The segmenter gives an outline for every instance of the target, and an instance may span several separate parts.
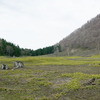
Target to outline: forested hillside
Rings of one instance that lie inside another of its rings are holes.
[[[56,43],[55,48],[58,48],[59,45],[61,50],[59,51],[66,52],[66,55],[68,55],[75,51],[80,49],[81,50],[94,50],[95,48],[95,51],[100,51],[100,15],[97,15],[97,16],[89,21],[81,27],[76,30],[73,32],[67,37],[62,40],[57,44]],[[56,51],[57,53],[57,50]]]
[[[74,55],[78,53],[79,56],[80,55],[82,54],[81,53],[79,54],[79,53],[81,50],[83,56],[84,55],[86,55],[90,53],[92,54],[96,54],[100,53],[100,15],[97,15],[96,17],[92,19],[82,26],[74,31],[68,36],[66,37],[58,43],[56,45],[47,47],[40,49],[42,48],[35,50],[20,48],[20,47],[15,45],[15,44],[5,41],[7,40],[1,39],[0,40],[0,55],[3,56],[35,56],[42,55],[53,54],[53,53],[57,55],[63,56],[67,56],[68,54],[68,56],[73,54]],[[84,51],[85,51],[87,50],[89,51],[85,54]],[[33,45],[35,45],[34,42]]]
[[[34,56],[43,55],[50,54],[54,52],[54,47],[52,46],[46,47],[42,49],[33,50],[29,49],[20,48],[20,47],[15,45],[15,44],[5,41],[7,40],[1,39],[0,40],[0,56]]]

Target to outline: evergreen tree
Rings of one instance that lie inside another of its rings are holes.
[[[0,56],[18,56],[16,57],[21,56],[34,56],[45,55],[50,54],[54,52],[54,46],[44,47],[46,48],[40,49],[42,48],[35,50],[20,48],[17,44],[17,47],[15,44],[5,41],[7,40],[1,39],[0,40]]]

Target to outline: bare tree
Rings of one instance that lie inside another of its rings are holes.
[[[68,52],[65,54],[69,55],[71,50],[74,49],[81,49],[85,50],[88,49],[86,50],[94,49],[98,51],[100,51],[100,15],[97,16],[89,21],[81,27],[76,30],[73,32],[68,36],[59,42],[60,43],[56,44],[61,46],[62,53],[64,51]]]

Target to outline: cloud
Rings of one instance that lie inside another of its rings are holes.
[[[52,45],[58,42],[62,39],[68,35],[77,28],[79,27],[98,14],[99,14],[100,6],[99,7],[100,1],[98,0],[74,0],[0,0],[0,37],[7,39],[7,40],[15,43],[23,47],[26,47],[34,49],[47,46],[50,45]]]

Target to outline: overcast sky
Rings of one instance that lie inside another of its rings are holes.
[[[100,0],[0,0],[0,38],[3,38],[7,40],[8,41],[20,46],[22,48],[27,48],[35,50],[36,49],[41,48],[55,44],[67,36],[76,29],[80,27],[84,24],[89,20],[94,17],[98,14],[100,13]]]

